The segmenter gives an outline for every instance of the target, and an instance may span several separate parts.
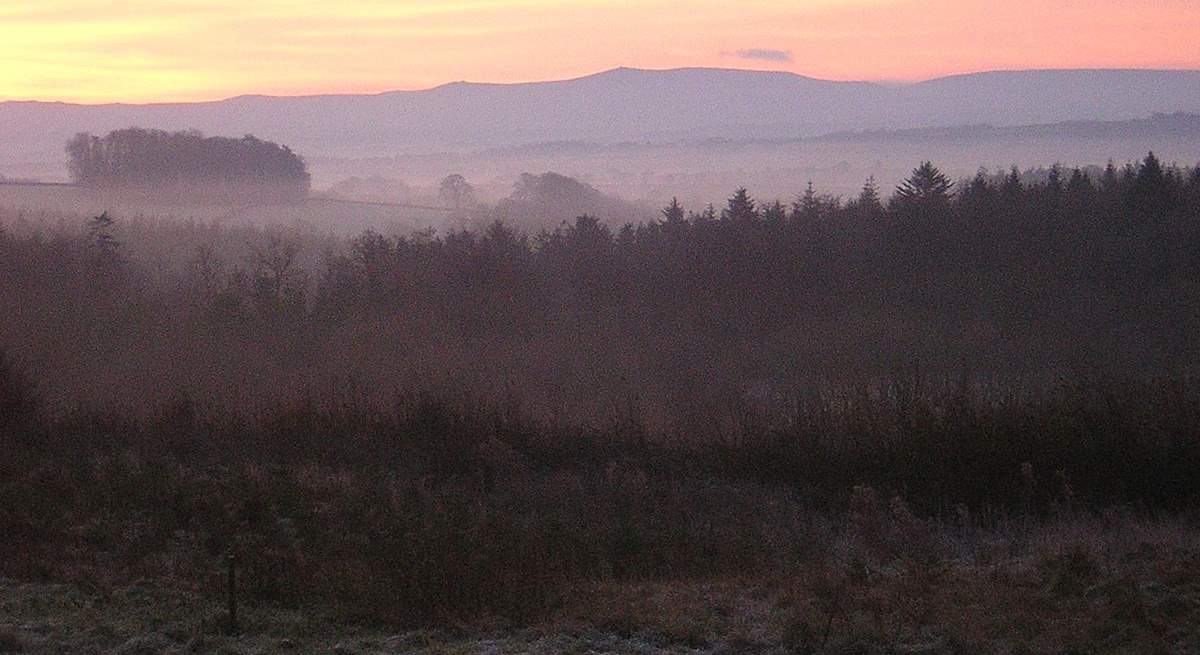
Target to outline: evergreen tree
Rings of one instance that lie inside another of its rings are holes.
[[[1006,176],[1001,186],[1001,190],[1005,196],[1011,197],[1015,197],[1021,194],[1023,190],[1023,186],[1021,180],[1020,170],[1014,165]]]
[[[1046,186],[1048,191],[1054,195],[1060,194],[1063,188],[1061,169],[1060,165],[1056,163],[1052,165],[1047,175],[1047,181]]]
[[[862,209],[872,212],[882,209],[882,204],[875,178],[872,174],[866,180],[857,198],[857,204]]]
[[[756,207],[754,200],[750,197],[746,188],[743,187],[736,190],[733,196],[729,198],[727,207],[722,213],[722,220],[743,222],[755,220],[759,218],[759,213]]]
[[[785,222],[787,217],[787,210],[781,201],[777,200],[772,203],[763,209],[762,216],[765,222],[774,225],[779,225]]]
[[[895,202],[902,206],[920,206],[924,207],[943,206],[947,203],[951,196],[951,190],[954,183],[930,162],[926,161],[913,171],[912,175],[899,186],[896,191]]]
[[[665,223],[673,225],[685,222],[685,211],[678,201],[677,197],[673,197],[670,204],[661,210]]]
[[[803,194],[793,205],[793,220],[808,219],[813,219],[818,216],[820,207],[820,202],[816,194],[813,182],[809,181]]]
[[[123,278],[123,262],[118,250],[121,244],[113,235],[112,231],[115,221],[106,211],[88,220],[89,274],[91,282],[95,289],[114,289]]]
[[[1128,200],[1135,211],[1154,216],[1160,216],[1171,208],[1173,201],[1173,190],[1170,177],[1155,154],[1151,151],[1138,168],[1133,178],[1133,182],[1129,192]]]
[[[1119,182],[1116,168],[1113,162],[1113,160],[1109,159],[1102,175],[1100,185],[1102,190],[1107,191],[1111,191],[1116,189]]]
[[[964,199],[978,202],[990,198],[992,191],[991,185],[989,184],[985,169],[980,169],[974,177],[967,185],[963,194]]]
[[[1077,167],[1073,169],[1071,176],[1067,184],[1067,190],[1074,194],[1086,193],[1094,190],[1094,186],[1090,177],[1086,172]]]
[[[717,215],[716,210],[710,202],[701,212],[697,213],[693,212],[689,212],[688,218],[688,222],[694,225],[700,225],[710,223],[716,221]]]
[[[679,235],[686,231],[688,224],[684,209],[676,197],[673,197],[670,204],[661,210],[664,220],[661,225],[662,230],[670,237],[674,237]]]

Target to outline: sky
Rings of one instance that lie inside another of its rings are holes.
[[[983,70],[1045,68],[1200,68],[1200,0],[697,0],[690,2],[658,0],[404,0],[3,0],[0,4],[0,100],[57,100],[88,103],[210,100],[251,93],[283,95],[374,92],[426,88],[453,81],[512,82],[572,78],[620,66],[658,69],[694,66],[782,70],[825,79],[908,81]]]

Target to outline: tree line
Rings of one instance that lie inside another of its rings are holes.
[[[100,189],[139,190],[164,193],[198,193],[203,195],[236,196],[247,198],[300,199],[307,195],[310,185],[310,176],[303,158],[284,146],[248,135],[241,138],[207,137],[196,131],[171,132],[139,128],[115,130],[102,137],[80,132],[66,144],[69,170],[74,181],[82,186]]]

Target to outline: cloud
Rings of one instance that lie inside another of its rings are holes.
[[[734,54],[739,58],[743,59],[779,62],[790,62],[794,60],[791,51],[775,49],[757,48],[736,50]]]

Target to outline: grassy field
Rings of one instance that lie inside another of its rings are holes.
[[[403,207],[371,203],[352,203],[314,196],[300,203],[252,204],[167,200],[158,195],[139,196],[131,193],[107,193],[68,186],[34,186],[0,184],[0,204],[12,212],[34,215],[51,213],[90,216],[106,211],[126,219],[141,217],[220,224],[226,227],[246,226],[308,229],[320,233],[351,235],[370,229],[386,233],[403,233],[448,225],[447,211],[415,207]]]

